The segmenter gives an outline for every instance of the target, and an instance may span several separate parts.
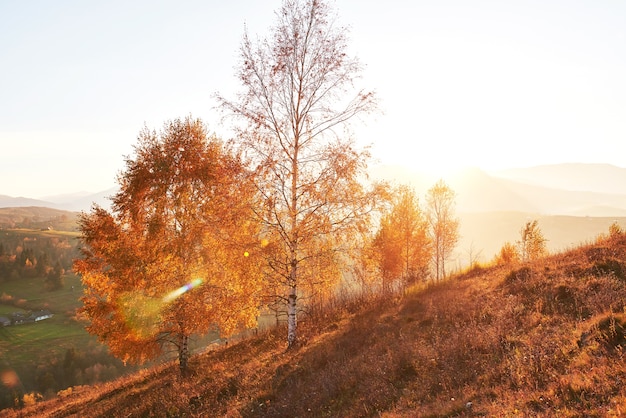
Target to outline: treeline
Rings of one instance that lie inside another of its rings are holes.
[[[72,347],[67,349],[64,354],[53,357],[35,359],[21,368],[0,370],[3,374],[4,384],[0,386],[0,409],[15,407],[21,407],[28,403],[45,399],[55,396],[62,390],[73,387],[110,381],[136,370],[136,367],[124,365],[122,361],[110,355],[106,347],[99,344],[93,344],[80,349]]]
[[[52,291],[62,288],[66,279],[75,285],[75,278],[69,279],[73,261],[78,255],[78,240],[75,234],[64,232],[25,230],[0,230],[0,283],[10,284],[29,279],[29,287],[17,286],[24,292],[16,294],[0,289],[0,303],[20,310],[25,309],[37,310],[45,307],[55,311],[55,319],[21,326],[19,331],[13,326],[0,327],[0,342],[3,354],[0,358],[0,409],[19,406],[29,402],[49,397],[69,387],[107,381],[118,377],[137,368],[124,365],[122,361],[110,355],[106,347],[94,341],[86,344],[87,335],[76,341],[63,340],[63,344],[73,344],[65,352],[58,353],[38,341],[39,333],[29,331],[26,338],[21,336],[26,328],[40,330],[45,334],[50,326],[49,321],[63,321],[65,327],[81,329],[83,325],[76,323],[75,309],[80,306],[81,288],[77,286],[76,292],[68,290],[51,296],[52,300],[63,299],[63,311],[51,301],[49,307],[37,299],[43,290]],[[13,348],[28,343],[31,353],[38,353],[26,359],[23,354],[11,352]],[[68,303],[67,298],[73,299],[76,303]],[[40,346],[39,351],[32,346]]]
[[[17,280],[27,278],[45,278],[44,284],[48,290],[54,290],[63,286],[62,277],[65,272],[71,270],[74,257],[78,257],[78,239],[70,235],[53,235],[23,231],[1,230],[0,235],[0,283],[11,280]]]
[[[0,208],[0,229],[14,229],[18,228],[43,230],[51,228],[58,231],[77,231],[76,219],[79,213],[44,207],[30,207],[10,207]]]

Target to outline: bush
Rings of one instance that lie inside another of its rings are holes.
[[[595,262],[592,268],[592,274],[597,277],[603,276],[605,275],[612,276],[622,281],[626,280],[626,269],[623,264],[619,261],[614,259],[607,259]]]
[[[532,276],[532,269],[526,266],[516,270],[512,270],[505,278],[505,284],[513,284],[515,283],[529,280]]]

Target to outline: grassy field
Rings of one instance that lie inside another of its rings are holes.
[[[42,367],[54,371],[58,364],[62,364],[67,353],[71,350],[81,355],[83,367],[83,378],[87,379],[94,375],[87,370],[94,364],[94,371],[104,367],[95,363],[106,364],[109,369],[115,364],[116,370],[103,377],[103,381],[117,377],[138,368],[132,365],[126,366],[106,353],[108,349],[85,330],[86,323],[77,321],[75,317],[76,309],[81,306],[82,285],[79,277],[69,274],[64,277],[64,288],[54,291],[45,291],[43,278],[22,279],[5,282],[0,285],[0,296],[4,295],[0,304],[0,315],[7,316],[14,312],[25,312],[43,309],[48,309],[55,315],[51,318],[34,323],[4,327],[0,327],[0,376],[7,370],[17,373],[23,385],[23,390],[27,392],[38,390],[37,383],[42,374]],[[189,348],[193,352],[201,352],[210,344],[220,339],[216,332],[202,337],[192,337]],[[166,352],[162,357],[146,366],[152,366],[175,359],[177,354],[171,347],[166,347]],[[59,386],[55,391],[65,389]],[[6,405],[0,405],[1,410]]]
[[[61,314],[75,309],[82,305],[79,299],[82,294],[82,285],[79,277],[73,274],[69,274],[64,277],[64,288],[53,291],[45,290],[42,278],[35,278],[15,280],[3,283],[0,287],[0,292],[13,297],[13,301],[22,299],[26,309],[34,310],[41,309],[48,309],[55,314]],[[15,311],[13,303],[8,304],[0,302],[0,309],[11,312]]]
[[[95,342],[95,338],[89,335],[81,324],[71,323],[64,316],[56,315],[52,318],[44,321],[16,326],[0,328],[0,350],[5,365],[17,370],[22,369],[34,359],[45,360],[60,357],[69,348],[86,346],[91,342]]]
[[[16,312],[24,313],[25,311],[22,309],[17,308],[11,305],[7,305],[0,303],[0,315],[2,316],[6,316],[8,317],[11,313]]]
[[[82,293],[81,280],[76,276],[71,274],[64,277],[65,287],[59,290],[53,291],[45,290],[42,278],[16,280],[3,283],[0,292],[11,297],[9,303],[0,303],[0,314],[7,316],[13,312],[24,312],[31,310],[48,309],[54,314],[53,318],[34,323],[0,328],[0,351],[3,365],[19,370],[33,359],[42,359],[58,356],[71,347],[81,347],[94,342],[95,338],[89,335],[84,328],[84,324],[77,322],[73,318],[76,309],[82,305],[79,299]]]

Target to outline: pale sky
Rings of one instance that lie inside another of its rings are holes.
[[[373,144],[373,156],[385,164],[403,164],[416,171],[444,170],[473,165],[487,170],[568,162],[609,163],[626,168],[626,0],[472,0],[384,0],[332,0],[340,22],[350,28],[350,49],[366,67],[360,85],[377,91],[383,113],[353,125],[359,144]],[[268,36],[281,0],[170,0],[101,1],[89,0],[0,0],[0,195],[38,197],[83,191],[98,192],[114,186],[116,177],[144,125],[159,130],[167,120],[190,115],[202,118],[217,135],[226,136],[227,126],[221,126],[213,98],[215,91],[232,98],[238,87],[234,69],[245,23],[251,35]]]

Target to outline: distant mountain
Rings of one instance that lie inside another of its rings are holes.
[[[515,211],[536,213],[541,211],[541,204],[531,195],[520,193],[512,182],[491,176],[478,168],[470,168],[459,172],[445,180],[448,184],[457,194],[456,202],[458,211],[463,212]]]
[[[73,211],[89,211],[94,203],[104,208],[110,208],[111,203],[110,198],[112,196],[117,192],[117,188],[112,188],[96,193],[88,193],[84,192],[73,194],[50,196],[46,197],[46,200],[53,202],[55,208]]]
[[[483,261],[491,260],[502,247],[505,242],[514,243],[520,239],[520,231],[527,221],[537,220],[540,229],[547,240],[546,244],[549,251],[553,252],[561,251],[591,242],[601,234],[607,234],[612,223],[617,222],[622,228],[626,229],[626,217],[596,217],[553,215],[508,211],[491,212],[459,213],[461,237],[457,249],[456,259],[459,265],[464,266],[469,263],[469,253],[471,248],[473,257]]]
[[[0,195],[0,208],[31,207],[44,207],[68,211],[89,211],[93,204],[95,203],[105,208],[110,208],[111,202],[109,197],[115,194],[117,190],[115,187],[107,190],[96,193],[81,192],[72,194],[68,194],[48,196],[41,200],[22,197],[13,197],[4,195]]]
[[[465,169],[443,179],[457,194],[457,212],[480,212],[511,211],[552,215],[597,216],[626,216],[626,169],[608,165],[594,164],[562,164],[504,171],[494,174],[475,168]],[[372,178],[412,185],[420,196],[424,196],[427,190],[438,180],[422,173],[390,166],[376,166],[371,172]]]
[[[626,194],[626,168],[605,164],[565,163],[565,164],[544,165],[526,168],[519,168],[496,171],[488,173],[494,176],[511,180],[522,183],[556,189],[575,191],[586,191],[611,194]]]
[[[13,197],[5,195],[0,195],[0,208],[15,207],[25,207],[32,206],[49,207],[53,207],[54,203],[47,201],[29,198],[23,197]]]

